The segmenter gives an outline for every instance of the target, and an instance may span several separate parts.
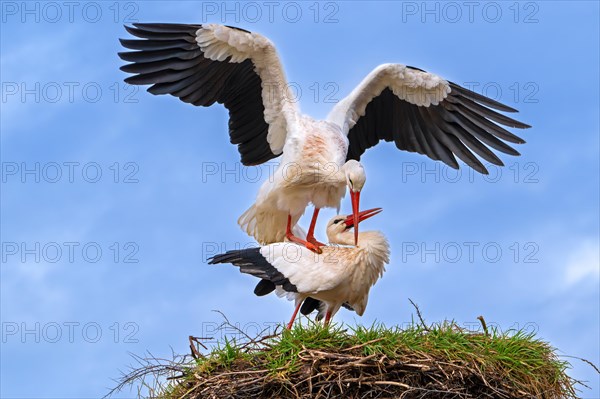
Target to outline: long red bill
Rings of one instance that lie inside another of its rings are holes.
[[[384,209],[380,208],[374,208],[367,210],[363,211],[347,216],[344,222],[348,228],[354,227],[355,235],[355,246],[358,242],[358,224],[363,221],[379,213]]]
[[[360,191],[358,191],[350,190],[353,215],[352,213],[353,219],[353,225],[355,229],[354,231],[355,245],[359,244],[358,243],[358,225],[360,221],[359,220],[359,211]]]

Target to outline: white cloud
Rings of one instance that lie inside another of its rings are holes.
[[[569,285],[573,285],[587,279],[592,279],[596,281],[600,278],[600,248],[598,240],[590,239],[586,239],[579,244],[567,258],[567,266],[565,274],[566,281]]]

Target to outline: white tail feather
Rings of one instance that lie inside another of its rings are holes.
[[[266,206],[258,206],[255,204],[249,208],[239,217],[238,222],[243,231],[254,238],[262,245],[279,242],[283,242],[285,238],[288,214],[286,212]],[[292,232],[295,236],[305,239],[306,233],[301,227],[297,225],[297,218],[294,218]]]

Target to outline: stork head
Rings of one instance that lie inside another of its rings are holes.
[[[327,229],[327,234],[329,242],[336,244],[352,245],[355,239],[350,231],[354,226],[354,231],[356,232],[359,223],[381,212],[382,208],[374,208],[360,212],[356,216],[358,223],[355,223],[355,215],[339,215],[335,216],[328,222]]]
[[[363,167],[361,163],[355,160],[348,160],[343,166],[343,170],[345,174],[346,182],[350,192],[354,222],[354,236],[355,240],[354,245],[358,245],[358,226],[359,220],[358,220],[360,196],[361,191],[366,181],[366,175]]]
[[[349,160],[342,167],[345,175],[347,187],[351,190],[357,192],[361,191],[366,181],[366,175],[363,167],[361,163],[355,160]]]

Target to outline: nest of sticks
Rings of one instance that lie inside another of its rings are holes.
[[[347,328],[343,326],[297,325],[291,330],[255,338],[225,339],[210,350],[198,338],[190,337],[191,355],[184,356],[182,361],[161,363],[156,359],[124,377],[119,387],[152,374],[155,385],[142,396],[173,399],[226,398],[480,398],[576,398],[576,386],[581,383],[565,374],[571,364],[557,358],[553,348],[530,333],[515,331],[508,333],[489,332],[482,318],[483,331],[466,331],[451,321],[432,326],[416,325],[401,329],[381,326]],[[156,385],[162,373],[163,383]]]

